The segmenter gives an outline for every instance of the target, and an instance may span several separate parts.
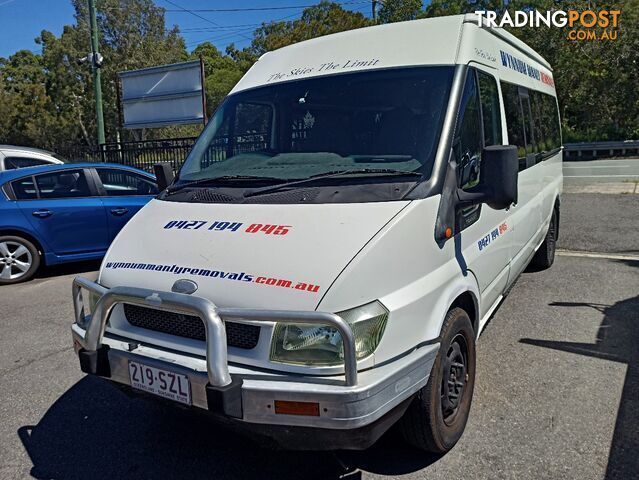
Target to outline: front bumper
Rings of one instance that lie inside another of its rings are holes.
[[[75,278],[73,286],[75,314],[85,328],[81,328],[77,322],[72,326],[74,344],[79,356],[82,370],[130,387],[128,362],[133,361],[187,375],[190,381],[193,406],[251,424],[343,430],[358,429],[372,424],[405,401],[426,384],[440,344],[426,345],[376,367],[357,372],[354,337],[349,325],[340,317],[330,313],[218,308],[209,300],[188,295],[129,287],[117,287],[110,290],[82,278]],[[344,341],[345,367],[343,375],[324,376],[283,373],[228,363],[224,319],[232,319],[271,322],[312,323],[330,325],[338,329]],[[206,329],[206,358],[169,350],[104,334],[110,312],[118,303],[127,303],[201,317]],[[319,416],[281,414],[274,411],[275,400],[319,403]],[[91,317],[86,322],[81,299],[81,287],[101,295]]]

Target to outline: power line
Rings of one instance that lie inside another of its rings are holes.
[[[257,27],[261,25],[260,23],[254,23],[252,24],[245,24],[229,25],[225,25],[217,27],[202,27],[186,28],[180,29],[180,32],[203,32],[214,31],[222,29],[234,29],[248,27]]]
[[[233,32],[225,32],[220,36],[209,37],[196,41],[190,41],[186,43],[187,49],[205,42],[218,42],[218,41],[230,38],[231,40],[235,39],[236,34],[244,39],[238,42],[249,40],[253,40],[252,38],[242,34],[241,33],[252,29],[250,28],[242,28]],[[363,1],[342,2],[341,5],[348,4],[361,4],[361,6],[352,9],[353,12],[359,13],[363,13],[361,10],[368,8],[370,4],[369,0]],[[295,17],[299,16],[299,12],[297,12],[292,14],[255,25],[256,28],[264,24],[275,23]],[[304,9],[309,7],[298,6],[298,8]],[[247,27],[252,27],[255,29],[252,25],[247,25]]]
[[[225,39],[230,37],[231,39],[235,38],[233,34],[248,30],[246,29],[241,29],[234,32],[228,32],[221,37],[216,36],[203,39],[199,41],[192,41],[187,43],[187,47],[199,44],[205,42],[214,42]],[[257,25],[258,27],[263,24],[274,23],[290,19],[290,18],[298,16],[298,12],[290,15],[276,19],[271,20]],[[240,35],[246,40],[253,40],[253,39],[244,35]]]
[[[317,6],[318,4],[312,5],[279,6],[275,7],[256,7],[234,8],[202,9],[196,9],[188,10],[180,7],[181,10],[166,9],[166,12],[178,13],[183,12],[194,13],[192,12],[212,13],[216,12],[219,13],[261,11],[268,11],[298,9],[303,9]],[[336,2],[340,6],[346,5],[368,3],[370,2],[367,0],[357,0],[359,1]],[[168,0],[164,0],[176,6],[177,6]]]
[[[189,13],[194,16],[214,25],[218,27],[222,26],[221,25],[211,20],[196,13],[192,10],[187,9],[170,0],[163,0],[166,2],[180,9],[180,11],[181,11]],[[250,37],[246,37],[244,38],[249,38],[250,40]]]

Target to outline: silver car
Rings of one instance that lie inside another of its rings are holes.
[[[8,145],[0,145],[0,172],[10,170],[27,167],[51,164],[61,164],[66,163],[62,157],[54,153],[47,151],[34,148]]]

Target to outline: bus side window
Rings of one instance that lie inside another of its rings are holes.
[[[519,94],[523,113],[525,138],[526,144],[526,164],[524,168],[530,168],[536,164],[536,153],[538,150],[538,139],[534,131],[534,127],[533,116],[531,106],[531,101],[528,89],[524,87],[519,87]]]
[[[455,157],[458,167],[458,186],[463,189],[471,188],[479,183],[482,143],[482,126],[480,113],[479,98],[475,75],[475,70],[469,70],[459,108],[459,114],[455,130],[454,151]]]
[[[453,151],[457,165],[457,180],[459,188],[468,189],[478,185],[480,178],[481,155],[483,144],[483,134],[480,102],[476,74],[474,69],[469,69],[460,103],[458,116],[454,134]],[[481,204],[458,209],[456,216],[456,232],[460,231],[475,223],[479,218],[481,210]]]
[[[519,159],[520,171],[526,169],[526,142],[524,134],[524,117],[521,105],[518,86],[507,82],[501,81],[501,88],[504,100],[506,123],[508,138],[508,144],[517,146]]]
[[[501,114],[499,100],[499,95],[496,80],[493,76],[478,70],[478,79],[484,134],[484,146],[495,145],[502,145],[502,133]]]
[[[559,130],[559,119],[556,99],[552,96],[538,91],[529,90],[535,128],[535,137],[537,141],[537,148],[536,153],[540,154],[538,162],[545,159],[546,155],[556,150],[561,146],[561,142]]]

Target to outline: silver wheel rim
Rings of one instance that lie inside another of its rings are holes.
[[[28,248],[23,244],[17,241],[4,241],[0,243],[0,280],[15,280],[25,275],[31,268],[33,261],[32,255]]]

